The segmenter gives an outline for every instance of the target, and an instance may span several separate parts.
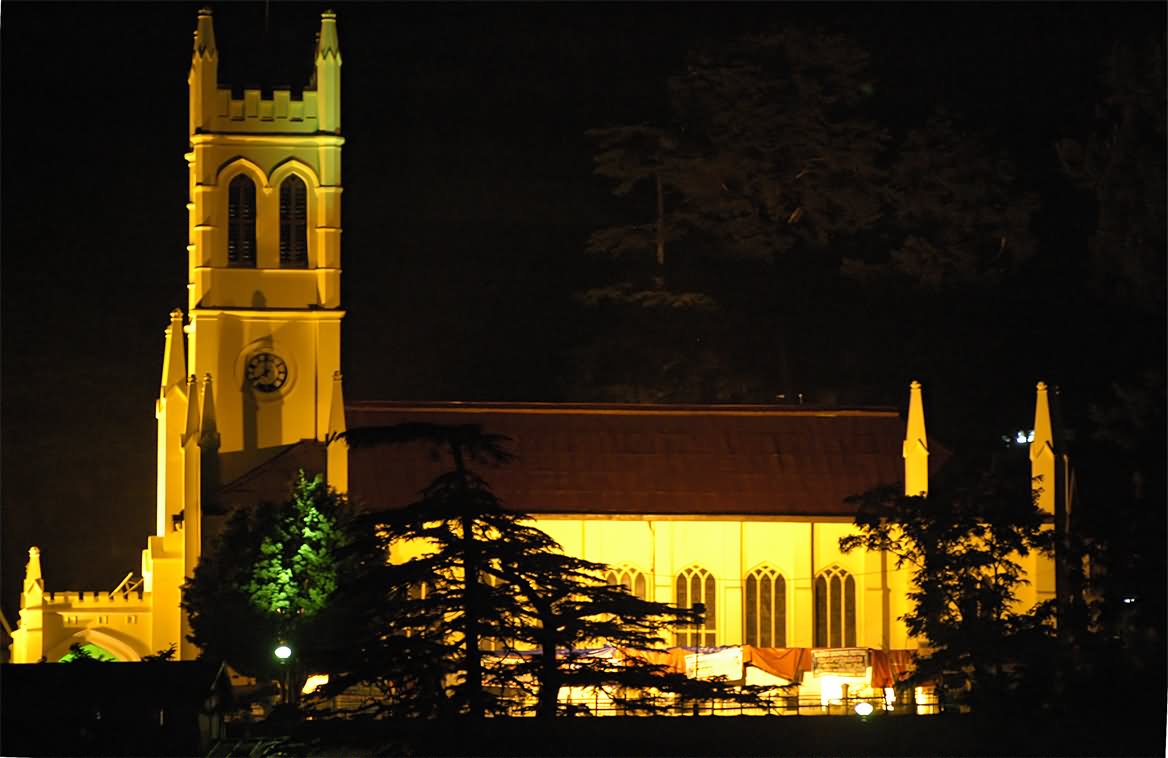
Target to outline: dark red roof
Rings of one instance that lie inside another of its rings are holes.
[[[503,467],[476,469],[508,507],[532,513],[565,513],[681,515],[852,515],[844,499],[879,485],[903,481],[902,443],[905,425],[895,410],[851,410],[742,405],[696,406],[360,402],[346,406],[347,428],[416,423],[480,425],[485,431],[509,436],[517,460]],[[350,453],[350,493],[372,507],[404,505],[417,499],[418,493],[450,463],[448,458],[435,459],[427,444],[354,449]]]

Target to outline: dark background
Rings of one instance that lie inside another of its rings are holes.
[[[589,232],[623,212],[605,182],[593,176],[587,128],[659,120],[667,114],[665,79],[683,65],[686,50],[749,30],[810,22],[852,34],[871,52],[889,125],[917,123],[938,103],[959,111],[1013,157],[1026,184],[1042,194],[1043,207],[1033,223],[1050,270],[1083,257],[1091,219],[1084,200],[1061,177],[1052,145],[1057,138],[1087,135],[1099,92],[1099,61],[1114,39],[1164,26],[1164,4],[624,4],[498,5],[336,3],[343,60],[345,374],[348,399],[563,400],[564,351],[587,335],[590,321],[571,296],[604,276],[582,250]],[[152,411],[161,372],[162,336],[171,308],[186,308],[187,75],[197,4],[19,3],[8,1],[0,12],[3,51],[2,402],[3,609],[13,625],[27,546],[40,545],[48,589],[109,589],[134,569],[154,521],[155,424]],[[312,42],[324,4],[241,2],[214,6],[222,84],[305,84],[312,70]],[[1023,428],[1031,420],[1034,380],[1044,377],[1076,390],[1073,362],[1059,342],[1020,356],[1001,356],[1002,375],[971,398],[928,382],[928,367],[905,366],[901,392],[885,402],[904,404],[908,381],[924,370],[931,433],[960,437],[948,409],[971,404]],[[1114,331],[1139,349],[1162,350],[1163,333],[1126,334],[1119,324]],[[1054,315],[1021,309],[1017,319],[1058,331]]]

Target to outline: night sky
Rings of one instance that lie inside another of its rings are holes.
[[[937,103],[958,110],[1012,155],[1025,181],[1043,194],[1044,206],[1035,223],[1045,254],[1081,255],[1085,232],[1081,203],[1061,180],[1052,145],[1060,137],[1085,135],[1091,126],[1101,56],[1112,40],[1142,29],[1164,29],[1164,4],[1011,4],[491,5],[340,3],[336,7],[343,59],[345,376],[348,399],[564,400],[556,383],[563,352],[587,326],[571,295],[601,276],[582,250],[588,233],[623,212],[603,181],[593,176],[587,128],[660,120],[667,112],[665,78],[683,67],[686,50],[746,31],[809,22],[852,34],[872,53],[883,110],[892,126],[917,122]],[[41,546],[48,589],[112,589],[127,571],[140,569],[139,553],[154,522],[154,417],[167,313],[186,304],[187,74],[198,3],[105,4],[9,3],[0,12],[3,57],[2,400],[3,610],[15,625],[20,576],[29,544]],[[221,84],[307,83],[313,42],[323,4],[270,2],[262,2],[214,4]],[[1033,407],[1024,384],[1019,405]]]

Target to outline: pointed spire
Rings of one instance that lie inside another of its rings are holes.
[[[1054,431],[1047,385],[1041,381],[1036,384],[1036,401],[1033,431],[1033,438],[1030,444],[1029,455],[1031,466],[1032,486],[1038,491],[1036,502],[1039,508],[1047,513],[1054,514],[1056,506],[1057,486],[1057,460],[1054,442]]]
[[[211,8],[203,7],[198,12],[197,28],[194,34],[194,47],[193,54],[195,58],[209,60],[217,57],[217,52]]]
[[[928,447],[923,406],[922,385],[914,379],[910,386],[910,397],[905,438],[902,449],[902,454],[905,460],[905,494],[911,496],[926,494],[928,490]]]
[[[333,372],[333,377],[330,410],[328,420],[328,432],[330,436],[346,431],[345,415],[343,394],[342,373],[338,370]]]
[[[196,375],[192,374],[188,378],[187,393],[187,416],[182,441],[184,447],[191,439],[196,439],[199,431],[199,416],[198,383]]]
[[[336,14],[330,10],[321,14],[321,27],[317,36],[315,62],[314,84],[317,94],[317,125],[320,132],[340,133],[341,122],[340,105],[341,86],[340,79],[341,57],[337,33]]]
[[[326,475],[328,485],[339,493],[346,493],[348,489],[348,446],[344,439],[335,439],[335,435],[347,431],[344,409],[342,374],[338,369],[333,375],[332,392],[328,422],[326,462]]]
[[[38,606],[43,602],[44,584],[40,559],[40,549],[34,546],[29,548],[29,558],[26,566],[21,599],[21,608]]]
[[[160,397],[165,397],[168,390],[173,387],[182,383],[186,375],[186,362],[184,346],[183,325],[183,314],[181,310],[176,309],[171,312],[171,322],[164,332],[165,336],[164,356]]]
[[[1039,381],[1036,386],[1036,402],[1033,426],[1033,438],[1030,444],[1030,459],[1035,460],[1048,448],[1053,451],[1054,445],[1053,427],[1047,386],[1045,382]]]
[[[215,406],[213,396],[212,376],[209,372],[205,374],[203,386],[203,402],[201,428],[201,434],[199,440],[199,446],[205,449],[218,449],[220,440],[215,415]]]
[[[321,15],[321,29],[317,35],[316,58],[317,63],[327,59],[333,59],[339,64],[341,60],[336,23],[336,13],[331,10],[326,10]]]

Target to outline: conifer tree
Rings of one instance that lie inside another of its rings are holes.
[[[450,459],[452,469],[440,475],[423,491],[419,500],[401,509],[376,511],[367,516],[387,553],[404,541],[423,548],[419,554],[385,569],[413,582],[409,595],[398,595],[388,639],[423,639],[445,658],[443,673],[449,684],[441,713],[479,715],[513,712],[520,703],[509,691],[534,695],[537,715],[549,718],[560,713],[559,692],[566,686],[598,687],[630,710],[656,711],[675,705],[676,699],[722,698],[758,704],[759,692],[751,687],[743,692],[720,681],[694,681],[647,662],[645,652],[665,652],[665,632],[675,623],[696,623],[700,613],[642,600],[602,581],[605,565],[564,555],[553,539],[532,525],[526,514],[507,510],[471,465],[498,465],[512,460],[504,436],[487,433],[476,425],[403,424],[398,426],[352,429],[340,435],[353,447],[415,443],[432,444]],[[597,660],[579,653],[582,646],[614,645],[631,654],[618,661]],[[483,655],[487,646],[502,655]]]

